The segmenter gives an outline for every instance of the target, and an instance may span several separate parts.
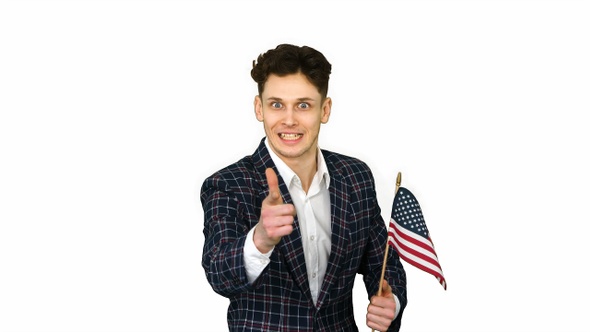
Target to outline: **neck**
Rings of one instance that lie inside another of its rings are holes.
[[[311,185],[313,178],[316,173],[318,168],[317,157],[317,148],[316,153],[313,158],[286,160],[285,162],[293,171],[300,179],[303,190],[307,193]]]

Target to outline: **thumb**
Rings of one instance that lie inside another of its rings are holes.
[[[382,283],[382,291],[381,296],[386,297],[388,297],[392,295],[392,289],[390,285],[388,284],[387,280],[383,280]]]
[[[272,168],[267,168],[265,172],[269,189],[269,194],[266,199],[270,204],[275,205],[284,204],[281,196],[279,187],[278,182],[278,178],[276,174]]]

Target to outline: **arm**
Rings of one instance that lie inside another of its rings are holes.
[[[215,291],[227,297],[237,293],[251,289],[250,284],[256,287],[261,281],[256,282],[270,261],[270,256],[274,247],[284,235],[290,234],[293,229],[295,210],[293,204],[284,204],[281,198],[276,174],[271,169],[267,169],[267,182],[269,186],[269,194],[264,200],[260,200],[260,187],[244,182],[233,188],[228,185],[229,181],[225,181],[217,177],[212,177],[206,180],[201,191],[201,199],[205,213],[205,243],[203,253],[203,266],[207,274],[207,279]],[[231,183],[238,183],[237,178],[244,179],[242,175],[231,179]]]
[[[201,202],[204,212],[204,226],[203,231],[205,239],[202,258],[202,265],[206,273],[206,277],[214,291],[224,296],[228,297],[248,290],[250,286],[248,281],[244,264],[243,250],[247,234],[253,224],[251,208],[245,203],[255,201],[255,195],[245,189],[237,192],[221,176],[217,175],[205,180],[201,188]]]

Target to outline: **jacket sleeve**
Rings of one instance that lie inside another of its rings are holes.
[[[246,236],[252,224],[256,222],[251,210],[244,204],[244,200],[254,199],[255,195],[242,187],[239,191],[220,175],[215,175],[206,179],[201,188],[200,198],[204,213],[204,224],[203,231],[205,240],[203,248],[202,263],[207,279],[214,291],[223,296],[228,297],[248,290],[252,287],[248,281],[245,268],[243,250]]]

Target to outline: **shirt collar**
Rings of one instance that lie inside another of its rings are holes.
[[[279,173],[289,188],[292,181],[296,176],[295,172],[281,159],[276,154],[271,148],[268,142],[266,138],[264,142],[270,156],[277,168]],[[313,176],[319,176],[321,181],[323,179],[327,190],[330,183],[330,178],[326,163],[320,148],[318,146],[317,153],[317,173]]]

